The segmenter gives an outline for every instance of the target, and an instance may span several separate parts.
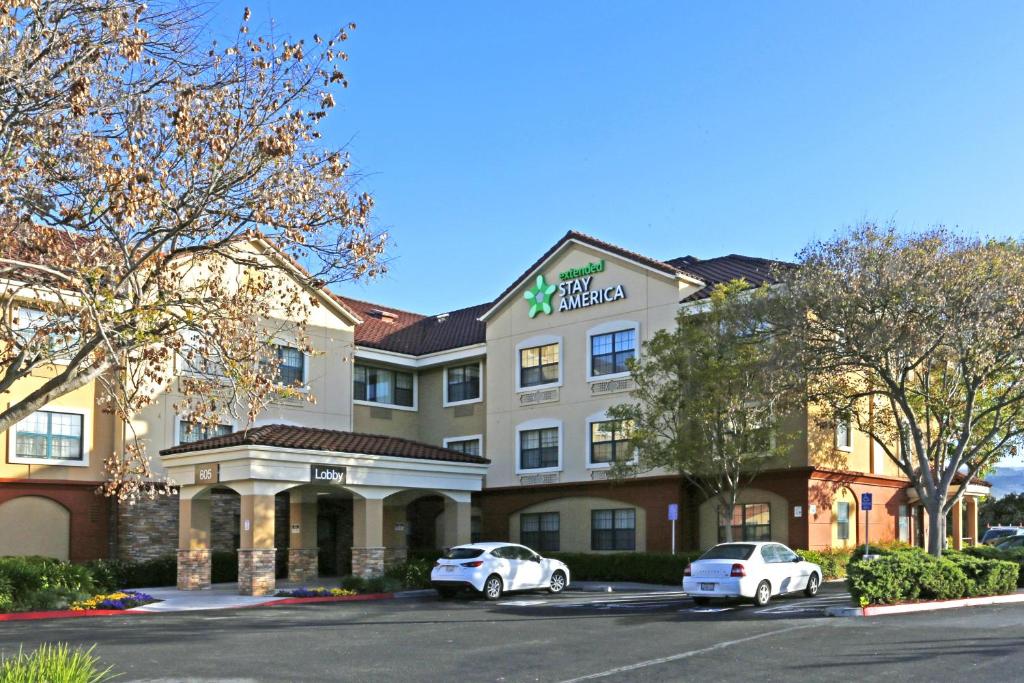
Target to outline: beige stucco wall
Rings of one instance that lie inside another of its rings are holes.
[[[17,555],[37,555],[65,560],[69,560],[70,544],[70,512],[58,503],[50,499],[36,496],[22,496],[0,504],[0,556]]]
[[[840,448],[837,444],[835,427],[828,414],[821,406],[811,405],[806,412],[806,462],[797,462],[800,456],[795,456],[794,463],[799,465],[807,464],[824,469],[857,472],[892,477],[904,477],[895,462],[887,456],[879,445],[873,444],[869,435],[852,426],[851,449]],[[878,457],[872,457],[877,449]]]
[[[522,286],[487,321],[488,371],[486,381],[487,407],[487,453],[493,462],[487,481],[489,487],[520,485],[520,478],[516,471],[516,426],[535,419],[554,419],[562,422],[563,456],[559,481],[589,481],[597,470],[588,468],[587,419],[629,399],[628,390],[594,396],[588,377],[588,330],[600,324],[618,321],[639,323],[639,341],[649,339],[655,330],[673,327],[679,300],[695,288],[691,285],[681,286],[680,282],[617,257],[573,243],[541,269],[547,283],[559,284],[558,273],[604,259],[605,271],[593,275],[591,289],[622,285],[627,295],[624,299],[561,312],[557,310],[560,297],[557,292],[551,299],[556,311],[549,315],[539,313],[532,319],[528,317],[529,306],[522,296]],[[517,344],[538,336],[556,336],[562,339],[561,362],[562,379],[557,401],[528,406],[520,405],[521,392],[516,391]]]
[[[11,432],[0,432],[0,446],[4,454],[0,467],[0,478],[44,479],[78,481],[100,481],[103,477],[103,462],[114,450],[114,416],[97,409],[96,402],[98,388],[96,382],[92,383],[56,398],[41,410],[79,412],[83,414],[84,438],[83,447],[86,466],[58,464],[18,464],[10,462],[14,446]],[[44,367],[33,371],[32,375],[17,382],[8,395],[4,397],[5,407],[19,400],[43,384],[54,372],[54,368]]]
[[[559,512],[560,552],[593,552],[608,553],[620,551],[591,551],[591,511],[596,510],[619,509],[633,509],[635,513],[635,532],[636,552],[644,552],[646,548],[646,511],[640,507],[634,507],[619,501],[597,497],[578,496],[562,498],[547,501],[524,508],[511,515],[509,519],[510,538],[515,542],[520,542],[520,515],[526,513]]]
[[[754,488],[742,489],[738,497],[738,504],[768,503],[770,507],[770,524],[772,541],[788,544],[788,523],[789,505],[785,498],[777,494]],[[713,498],[702,503],[699,508],[699,534],[700,548],[705,549],[718,544],[718,500]]]

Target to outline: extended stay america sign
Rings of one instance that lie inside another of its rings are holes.
[[[600,260],[578,268],[573,268],[559,273],[560,284],[547,284],[543,275],[538,275],[535,284],[523,294],[530,305],[528,314],[531,319],[541,312],[549,315],[555,310],[550,301],[556,291],[559,296],[558,311],[568,311],[611,302],[626,298],[626,293],[622,284],[602,286],[594,280],[594,275],[605,271],[605,260]]]

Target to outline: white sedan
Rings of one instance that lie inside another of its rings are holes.
[[[559,560],[542,557],[529,548],[518,544],[491,542],[455,546],[437,561],[431,573],[431,583],[441,597],[450,597],[461,589],[470,588],[481,593],[489,600],[497,600],[506,591],[546,589],[552,593],[560,593],[569,585],[570,574],[567,566]]]
[[[756,605],[766,605],[772,596],[803,590],[808,597],[814,597],[819,591],[822,574],[820,566],[804,560],[785,545],[769,542],[739,542],[718,544],[685,568],[682,589],[691,596],[698,605],[706,604],[712,598],[752,598]]]

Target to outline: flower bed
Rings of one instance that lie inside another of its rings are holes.
[[[157,602],[158,600],[147,594],[135,591],[121,591],[112,593],[96,595],[90,598],[74,602],[69,609],[76,611],[103,610],[125,610]]]
[[[341,588],[331,588],[321,587],[309,588],[302,587],[295,589],[278,591],[275,596],[280,597],[303,598],[338,597],[352,596],[358,593],[353,590],[349,590]]]

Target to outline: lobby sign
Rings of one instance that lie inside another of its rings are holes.
[[[557,308],[559,312],[574,310],[611,302],[626,298],[626,293],[622,284],[601,285],[595,282],[594,275],[605,271],[605,261],[602,260],[566,270],[559,273],[560,284],[547,283],[543,274],[538,276],[534,285],[523,294],[530,306],[528,314],[531,319],[542,312],[549,316],[555,309],[551,301],[553,295],[557,292],[560,298]]]
[[[196,465],[194,471],[194,480],[195,484],[213,484],[219,482],[219,464],[204,464],[200,465]]]
[[[323,464],[312,464],[310,467],[310,483],[333,484],[344,484],[346,480],[346,468],[342,466],[329,465]]]

